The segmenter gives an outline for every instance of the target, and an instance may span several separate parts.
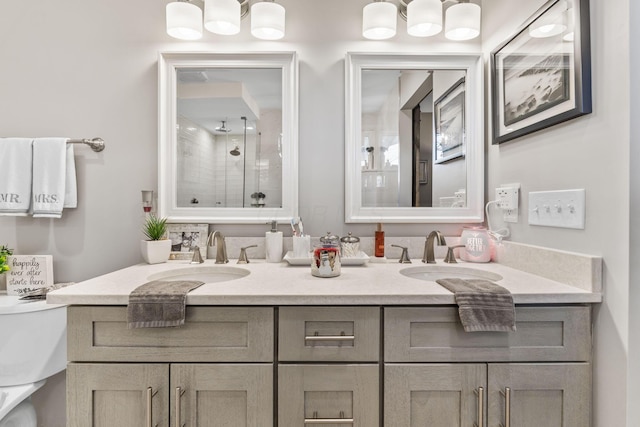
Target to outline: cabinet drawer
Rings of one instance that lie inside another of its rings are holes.
[[[379,416],[379,368],[377,364],[345,364],[323,365],[307,364],[303,365],[280,365],[278,373],[279,378],[278,385],[278,427],[298,427],[310,425],[344,427],[372,427],[380,425]]]
[[[380,309],[373,307],[281,307],[279,313],[279,361],[350,361],[354,362],[371,361],[377,362],[379,358],[380,334]]]
[[[384,333],[385,337],[385,362],[459,362],[484,361],[589,361],[591,346],[591,329],[590,308],[586,306],[572,306],[550,307],[516,307],[516,332],[464,332],[459,320],[457,307],[389,308],[385,309]]]
[[[174,328],[153,328],[127,329],[127,318],[126,307],[117,306],[70,306],[68,310],[68,357],[70,361],[189,362],[273,362],[274,346],[274,317],[272,308],[254,307],[247,308],[237,307],[232,308],[187,306],[185,326]]]

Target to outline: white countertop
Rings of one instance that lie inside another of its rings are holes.
[[[319,278],[311,275],[309,266],[291,266],[286,263],[268,263],[263,260],[253,260],[248,264],[238,265],[234,259],[225,265],[217,265],[210,259],[203,264],[191,266],[188,261],[172,261],[154,265],[142,264],[131,266],[48,293],[47,303],[78,305],[127,305],[129,293],[138,286],[148,282],[151,275],[179,268],[198,267],[235,267],[249,270],[249,275],[234,280],[216,283],[207,283],[189,293],[187,297],[187,305],[420,305],[455,304],[453,294],[436,283],[407,277],[399,273],[400,269],[427,265],[414,260],[411,265],[390,261],[386,263],[370,262],[363,266],[342,266],[341,276],[331,278]],[[516,304],[544,304],[597,303],[602,301],[601,293],[593,292],[528,273],[497,263],[470,263],[446,264],[439,258],[436,265],[440,268],[468,267],[500,274],[504,279],[495,282],[512,292]]]

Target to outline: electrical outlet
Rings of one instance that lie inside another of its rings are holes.
[[[499,206],[503,211],[503,219],[505,222],[516,223],[518,222],[518,212],[519,196],[520,184],[502,184],[501,187],[495,188],[495,196]]]
[[[495,189],[495,196],[499,207],[504,210],[518,209],[518,199],[519,187],[511,187],[503,186]]]

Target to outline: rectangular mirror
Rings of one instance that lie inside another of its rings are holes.
[[[248,223],[263,223],[275,219],[284,223],[297,215],[297,204],[298,100],[297,62],[295,52],[234,54],[208,53],[161,53],[159,58],[160,112],[159,165],[159,189],[158,214],[173,222]]]
[[[480,55],[456,54],[452,55],[347,53],[346,59],[345,214],[345,222],[395,222],[474,223],[483,221],[484,185],[484,135],[482,59]]]

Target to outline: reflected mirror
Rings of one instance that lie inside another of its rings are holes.
[[[219,54],[163,53],[160,60],[161,133],[160,138],[160,181],[159,214],[174,222],[259,223],[274,219],[286,221],[297,214],[297,189],[295,180],[284,180],[284,176],[297,176],[297,67],[294,53],[260,54]]]
[[[347,54],[346,215],[346,222],[481,222],[483,218],[483,124],[481,59],[479,55],[384,55],[364,54]]]

